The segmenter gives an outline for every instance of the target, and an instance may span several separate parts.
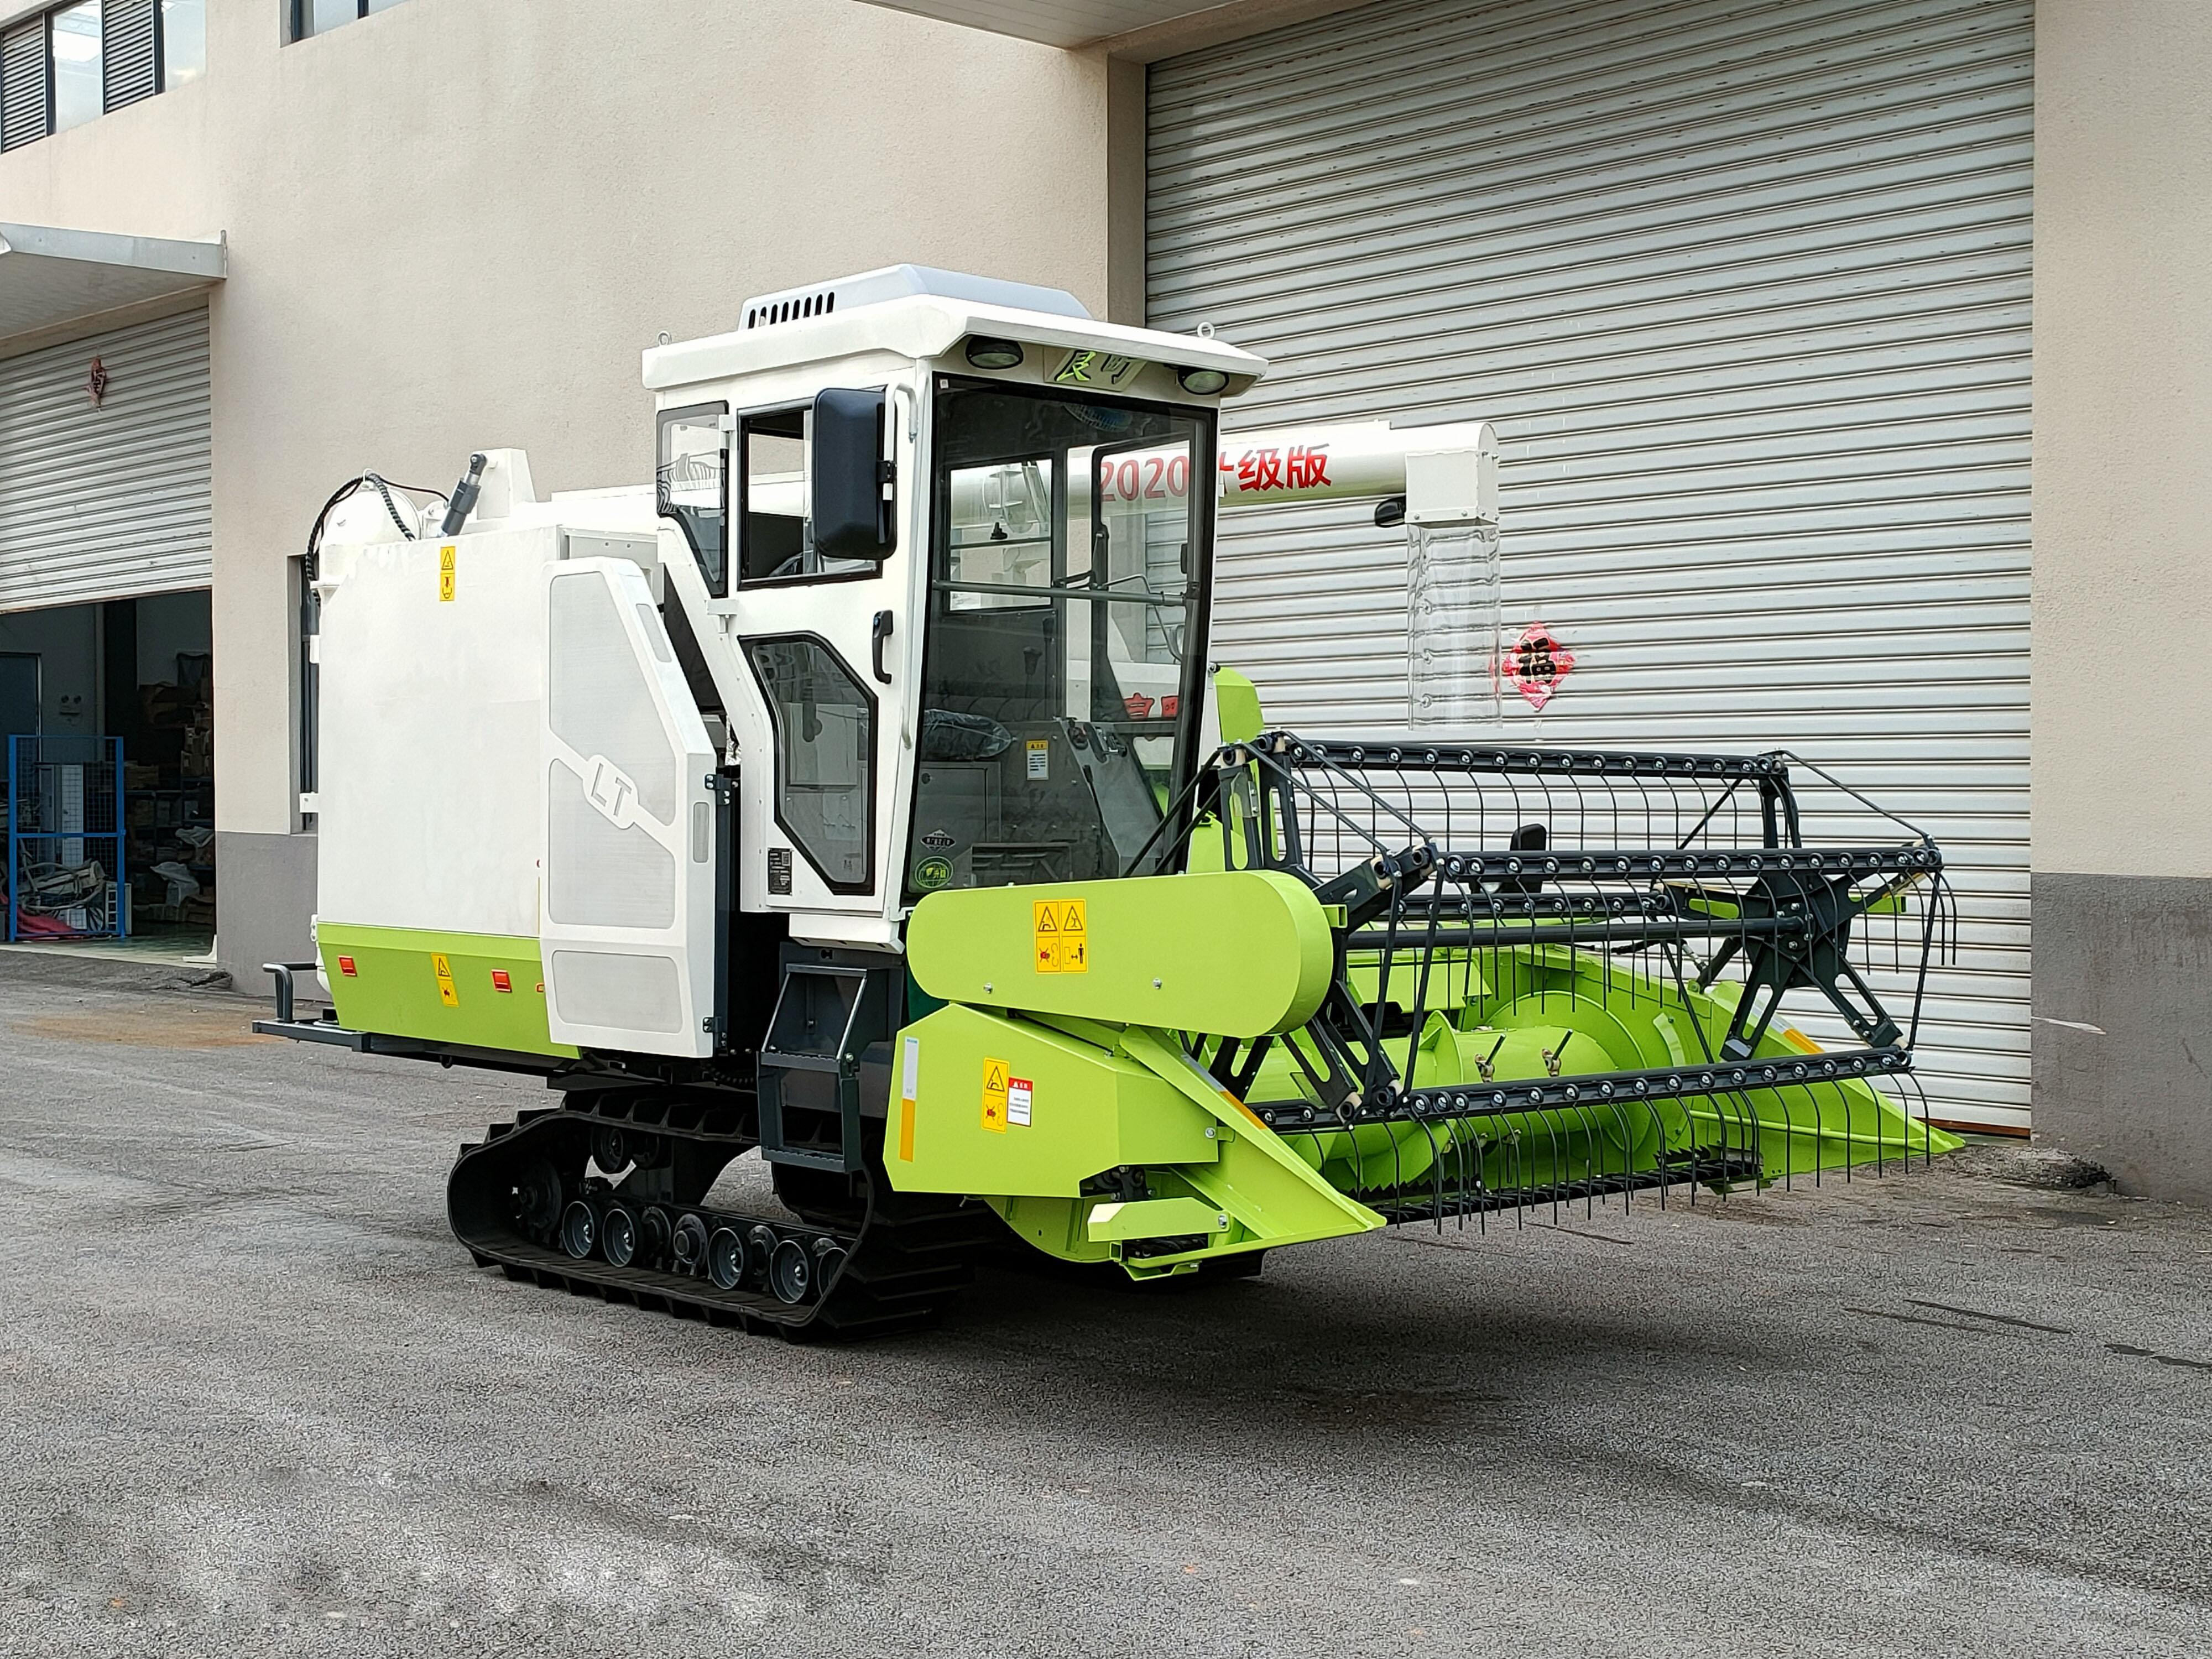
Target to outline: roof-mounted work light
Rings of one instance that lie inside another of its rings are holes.
[[[979,337],[969,340],[965,354],[969,362],[977,368],[992,370],[1009,369],[1019,366],[1024,360],[1024,349],[1019,343],[1011,340]]]

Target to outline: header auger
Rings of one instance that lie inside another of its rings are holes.
[[[1401,1223],[1466,1225],[1539,1206],[1694,1200],[1698,1190],[1891,1164],[1957,1144],[1908,1109],[1922,994],[1949,913],[1938,849],[1826,775],[1786,757],[1523,750],[1481,737],[1498,633],[1497,444],[1487,425],[1314,427],[1221,441],[1214,411],[1265,366],[1222,343],[1096,324],[1066,295],[902,267],[750,302],[738,332],[647,352],[659,454],[653,487],[538,499],[520,452],[484,451],[452,498],[423,505],[373,477],[332,499],[309,550],[320,605],[319,963],[282,965],[278,1017],[258,1029],[369,1051],[542,1073],[557,1101],[463,1150],[449,1188],[452,1224],[480,1263],[653,1306],[789,1332],[893,1330],[933,1316],[985,1250],[1024,1245],[1142,1279],[1253,1272],[1265,1249]],[[1371,500],[1377,526],[1406,526],[1410,595],[1407,731],[1357,742],[1264,731],[1253,687],[1207,659],[1216,505]],[[778,1206],[744,1213],[714,1190],[731,1160],[755,1152],[772,1170]],[[290,975],[315,968],[334,1006],[325,1019],[293,1018]]]

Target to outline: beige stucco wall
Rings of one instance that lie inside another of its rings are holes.
[[[2033,682],[2033,867],[2039,872],[2206,878],[2212,870],[2212,9],[2198,0],[2040,0],[2037,19]]]
[[[218,826],[229,832],[284,833],[295,826],[291,751],[293,614],[285,566],[331,488],[366,467],[413,483],[448,485],[473,447],[525,447],[541,489],[642,482],[650,476],[650,399],[639,387],[638,354],[663,329],[680,338],[731,327],[747,294],[905,259],[1066,287],[1102,315],[1108,306],[1105,62],[842,0],[419,0],[296,45],[280,46],[281,0],[210,0],[205,78],[0,157],[0,219],[171,237],[228,233],[231,275],[212,302]]]

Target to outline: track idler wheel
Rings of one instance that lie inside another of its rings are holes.
[[[677,1272],[695,1274],[701,1271],[708,1248],[709,1236],[706,1223],[696,1214],[686,1214],[676,1223],[672,1236],[672,1252]]]
[[[817,1240],[815,1245],[815,1284],[817,1295],[828,1288],[844,1265],[848,1254],[846,1249],[826,1238]]]
[[[561,1248],[571,1257],[580,1260],[587,1258],[592,1254],[599,1233],[598,1218],[591,1205],[580,1200],[568,1203],[562,1216],[559,1237]]]
[[[625,1205],[613,1204],[608,1206],[600,1219],[601,1251],[611,1266],[628,1267],[635,1257],[639,1238],[639,1224],[635,1216]]]
[[[562,1217],[563,1190],[559,1174],[550,1161],[542,1159],[527,1165],[510,1189],[510,1213],[518,1229],[534,1240],[544,1241],[554,1232]]]
[[[769,1278],[769,1286],[778,1299],[787,1304],[796,1305],[810,1299],[816,1282],[813,1260],[805,1247],[796,1240],[786,1239],[777,1245],[771,1258]]]
[[[736,1290],[744,1276],[747,1262],[747,1251],[744,1241],[733,1228],[723,1227],[714,1231],[708,1243],[705,1259],[707,1277],[721,1291]]]

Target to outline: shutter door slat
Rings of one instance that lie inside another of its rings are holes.
[[[0,362],[0,612],[208,586],[212,580],[209,313],[201,308]],[[89,365],[100,357],[111,379],[104,404],[94,409],[87,389]]]
[[[1849,775],[1946,845],[1961,906],[1960,954],[1931,988],[1921,1070],[1936,1116],[2024,1127],[2027,1101],[2027,651],[2033,29],[2029,0],[1399,0],[1153,64],[1149,93],[1147,281],[1152,325],[1188,331],[1203,322],[1275,361],[1271,376],[1226,413],[1231,429],[1306,420],[1489,417],[1499,427],[1507,630],[1541,619],[1577,653],[1575,673],[1540,718],[1515,704],[1508,736],[1542,744],[1794,750]],[[1213,655],[1254,675],[1272,720],[1326,735],[1405,726],[1404,544],[1352,505],[1224,516]]]

